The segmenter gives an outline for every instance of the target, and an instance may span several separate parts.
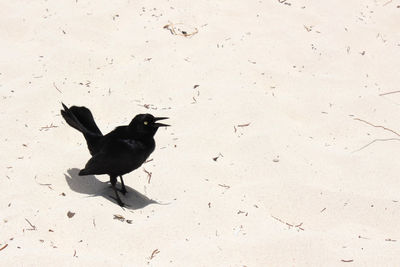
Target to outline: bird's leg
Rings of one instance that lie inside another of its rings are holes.
[[[126,194],[127,190],[126,190],[122,176],[121,174],[120,178],[122,187],[121,188],[120,192],[124,195]]]
[[[124,203],[121,200],[118,194],[118,192],[115,185],[116,185],[117,179],[117,177],[115,176],[110,176],[110,180],[111,184],[116,196],[116,198],[115,198],[118,203],[121,207],[124,207]]]

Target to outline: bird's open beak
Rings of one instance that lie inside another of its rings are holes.
[[[154,123],[153,125],[157,127],[165,127],[170,126],[170,125],[162,123]],[[155,120],[154,121],[164,120],[165,119],[170,119],[167,117],[157,117],[153,119]]]

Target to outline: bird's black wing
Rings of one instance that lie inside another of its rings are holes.
[[[125,174],[139,167],[146,159],[148,155],[147,155],[145,147],[143,143],[130,139],[113,139],[105,144],[98,153],[93,156],[87,163],[84,169],[80,171],[79,175],[100,174],[108,174],[112,176],[117,176]]]

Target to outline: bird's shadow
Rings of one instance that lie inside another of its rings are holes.
[[[94,175],[80,176],[78,174],[80,169],[75,168],[67,170],[68,174],[64,174],[68,185],[69,185],[70,189],[78,193],[85,194],[92,196],[101,196],[112,202],[117,203],[113,198],[115,194],[112,188],[108,182],[103,182],[97,179]],[[150,204],[161,204],[156,201],[149,198],[132,188],[125,185],[127,192],[124,197],[123,193],[119,193],[122,201],[126,204],[125,208],[134,210],[143,208]],[[120,188],[120,184],[116,184],[117,188]]]

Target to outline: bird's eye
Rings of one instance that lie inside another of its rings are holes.
[[[144,121],[144,125],[148,125],[148,122],[146,121]]]

